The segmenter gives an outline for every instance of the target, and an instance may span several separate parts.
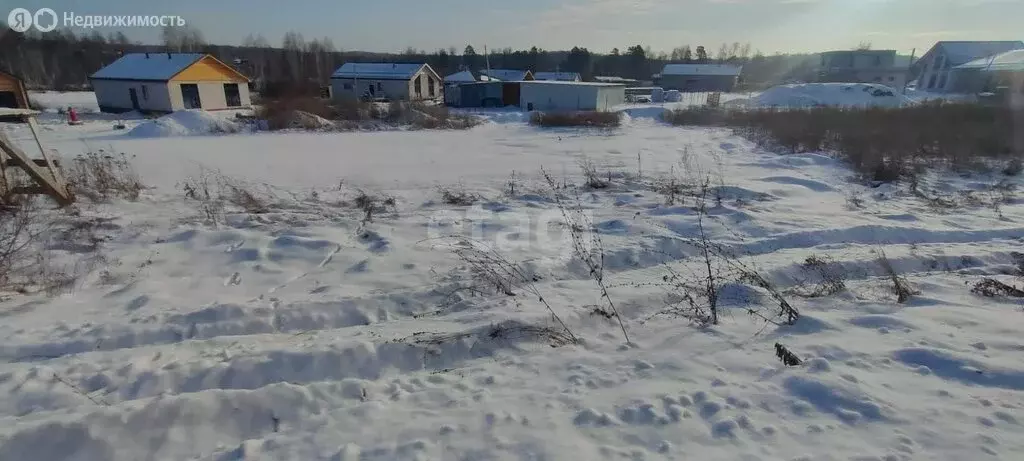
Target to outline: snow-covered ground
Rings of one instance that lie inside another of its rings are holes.
[[[105,262],[81,274],[74,287],[56,296],[12,294],[0,307],[0,459],[81,460],[199,459],[204,460],[498,460],[585,459],[820,460],[1024,460],[1024,306],[1017,300],[974,296],[969,287],[986,275],[1021,286],[1013,274],[1024,265],[1024,203],[1012,200],[997,210],[974,204],[943,212],[896,186],[863,186],[843,164],[823,154],[775,155],[723,130],[670,128],[649,117],[630,117],[616,130],[542,130],[509,120],[464,131],[243,134],[138,139],[97,120],[78,126],[44,123],[44,142],[66,158],[92,148],[128,154],[148,189],[138,201],[80,205],[81,219],[91,219]],[[747,314],[749,306],[771,307],[765,293],[732,280],[722,287],[723,318],[719,326],[702,328],[674,315],[659,315],[673,296],[661,283],[666,275],[700,270],[699,254],[688,242],[699,230],[693,197],[670,206],[654,186],[673,177],[682,183],[709,176],[716,191],[703,224],[709,235],[788,294],[814,275],[803,268],[809,256],[828,257],[841,267],[847,290],[818,299],[786,294],[803,316],[794,326],[768,326]],[[581,192],[580,200],[603,244],[605,282],[633,342],[627,345],[586,268],[573,258],[541,167],[559,183],[583,183],[578,164],[587,160],[611,178],[612,188]],[[533,327],[559,331],[549,311],[524,287],[513,296],[458,290],[470,271],[451,251],[451,235],[467,236],[490,245],[534,275],[532,285],[582,342],[574,346]],[[184,198],[184,184],[201,176],[215,170],[263,195],[272,206],[260,215],[229,209],[216,226],[205,222],[203,208]],[[987,189],[1000,177],[928,175],[920,187],[932,194]],[[876,257],[880,248],[920,294],[898,305]],[[339,202],[353,200],[358,191],[395,196],[396,206],[362,224],[363,213]],[[481,195],[476,207],[441,204],[439,185]],[[786,368],[774,355],[777,341],[804,359],[804,365]],[[29,145],[24,126],[7,126],[15,139]],[[52,250],[72,257],[81,248],[68,244]]]

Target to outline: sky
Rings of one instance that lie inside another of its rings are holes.
[[[291,30],[301,32],[306,39],[329,37],[338,49],[395,52],[411,47],[427,51],[455,46],[460,51],[469,43],[480,52],[484,47],[525,49],[532,46],[555,51],[579,45],[597,53],[639,44],[665,53],[676,47],[703,45],[713,51],[722,43],[745,42],[766,54],[850,49],[869,41],[873,49],[895,49],[906,55],[916,48],[918,57],[938,40],[1023,40],[1024,0],[505,0],[184,0],[162,1],[124,0],[0,0],[0,21],[14,8],[53,8],[60,16],[70,11],[78,15],[175,15],[201,30],[208,43],[239,44],[248,34],[259,34],[275,45],[280,45],[283,34]],[[133,39],[148,43],[159,42],[159,28],[95,28],[105,34],[120,30]]]

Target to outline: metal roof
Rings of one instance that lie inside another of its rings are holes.
[[[661,76],[672,75],[706,75],[729,76],[737,76],[741,74],[742,66],[723,64],[666,64],[661,73]]]
[[[503,81],[520,81],[524,80],[529,71],[525,70],[501,69],[492,69],[488,70],[482,70],[478,73],[482,75],[486,75],[495,79]]]
[[[955,67],[958,69],[977,69],[999,71],[1024,71],[1024,49],[1005,52],[994,56],[973,60],[961,65]]]
[[[627,83],[638,82],[639,80],[627,78],[616,76],[596,76],[592,79],[599,82],[612,83]]]
[[[410,79],[427,64],[421,63],[353,63],[349,62],[341,66],[332,74],[331,78],[354,78],[377,79],[399,79],[406,80]]]
[[[545,80],[568,81],[577,81],[581,79],[580,74],[575,72],[535,72],[533,75],[536,80]]]
[[[117,60],[96,72],[90,77],[96,79],[143,80],[169,80],[175,75],[201,59],[206,55],[202,53],[130,53],[122,56]]]
[[[1020,49],[1024,49],[1024,42],[1020,41],[940,41],[934,46],[944,50],[947,58],[953,66],[963,64],[969,61],[987,57],[1013,50]]]
[[[465,70],[444,77],[444,82],[449,83],[464,83],[484,81],[488,81],[491,79],[484,75],[480,75],[478,79],[470,70]]]
[[[520,84],[527,85],[554,85],[577,86],[588,86],[611,87],[624,87],[625,85],[617,83],[593,82],[567,81],[545,80],[534,80],[530,81],[521,81]]]

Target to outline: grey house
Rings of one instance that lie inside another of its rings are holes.
[[[896,50],[852,50],[850,51],[834,51],[821,53],[820,63],[817,76],[819,82],[879,83],[898,89],[905,86],[908,67],[896,65]]]
[[[940,41],[911,66],[911,72],[917,79],[917,89],[932,92],[949,92],[954,91],[952,68],[976,60],[989,57],[1012,50],[1024,49],[1024,42],[1020,41]]]
[[[443,98],[443,81],[429,65],[422,63],[409,64],[403,63],[346,63],[334,72],[331,78],[332,97],[336,99],[357,98],[416,101]]]
[[[677,90],[681,92],[727,92],[732,90],[737,83],[743,66],[723,64],[666,64],[655,84],[667,90]]]

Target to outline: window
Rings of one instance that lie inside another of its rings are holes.
[[[223,85],[224,94],[227,107],[237,107],[241,106],[240,92],[239,91],[238,84],[230,83]]]
[[[142,92],[143,100],[148,100],[148,88],[146,85],[142,85],[141,88]]]
[[[946,74],[942,74],[939,78],[938,83],[938,88],[943,89],[946,87],[947,78]]]
[[[422,76],[417,76],[414,81],[414,90],[417,97],[422,97],[422,90],[421,86],[422,80]]]
[[[431,98],[435,97],[435,82],[432,78],[428,78],[428,94]]]
[[[881,66],[882,61],[881,56],[875,56],[875,66]]]
[[[927,89],[931,89],[935,88],[936,83],[937,75],[933,74],[930,78],[927,87]]]
[[[377,90],[379,91],[383,91],[383,86],[381,82],[377,82],[376,85]]]
[[[873,81],[876,82],[880,82],[882,81],[881,77],[876,77],[878,76],[874,77]]]
[[[891,82],[895,81],[895,77],[893,76],[889,76],[888,79],[889,82]]]
[[[343,85],[343,89],[348,90],[352,90],[353,88],[353,84],[351,83],[344,83]]]

